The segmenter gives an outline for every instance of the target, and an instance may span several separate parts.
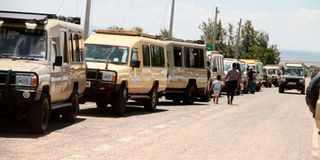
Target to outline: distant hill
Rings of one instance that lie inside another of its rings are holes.
[[[309,66],[312,65],[320,66],[320,52],[302,51],[293,50],[289,50],[281,49],[280,52],[281,52],[280,56],[281,58],[281,62],[292,61],[298,62],[302,62]]]

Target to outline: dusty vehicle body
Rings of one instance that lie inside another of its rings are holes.
[[[221,81],[224,81],[225,76],[224,67],[224,56],[220,54],[214,52],[211,52],[207,53],[208,60],[209,76],[209,81],[210,85],[209,86],[216,80],[218,74],[219,75],[222,77]]]
[[[167,88],[167,60],[165,47],[165,43],[154,36],[132,31],[104,30],[97,30],[95,34],[91,35],[85,42],[86,49],[87,71],[87,85],[85,94],[82,100],[82,103],[89,101],[96,102],[98,108],[105,109],[110,103],[113,114],[118,115],[124,115],[126,103],[128,99],[134,100],[143,105],[144,105],[145,109],[153,111],[155,110],[158,102],[158,96]]]
[[[50,14],[11,12],[1,11],[0,16],[0,108],[12,110],[16,113],[26,114],[30,131],[34,133],[43,133],[47,127],[49,117],[58,118],[62,115],[63,120],[70,122],[75,122],[79,105],[79,96],[81,96],[85,88],[85,64],[82,53],[83,49],[83,30],[80,24],[80,18],[67,18]]]
[[[280,67],[276,65],[266,65],[263,67],[264,73],[264,86],[267,87],[272,87],[273,84],[276,87],[278,87],[280,83],[280,76],[281,74]]]
[[[286,89],[287,90],[295,89],[301,92],[301,94],[304,94],[305,92],[305,73],[304,64],[302,63],[285,63],[285,65],[281,68],[282,72],[281,79],[279,87],[279,93],[284,93]]]
[[[208,101],[210,92],[208,82],[208,74],[207,61],[206,50],[204,45],[188,42],[180,41],[165,41],[166,45],[167,54],[168,60],[168,81],[166,89],[164,93],[165,98],[174,101],[172,102],[179,103],[182,101],[186,104],[192,104],[199,98],[204,101]]]

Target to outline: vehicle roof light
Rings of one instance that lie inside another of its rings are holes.
[[[37,25],[36,23],[30,23],[26,22],[25,24],[27,29],[35,29]]]

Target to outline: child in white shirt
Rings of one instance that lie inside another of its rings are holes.
[[[217,79],[213,82],[212,87],[214,96],[213,94],[213,103],[214,103],[218,104],[218,100],[220,95],[221,87],[222,89],[223,84],[221,80],[221,76],[219,75],[217,75]]]

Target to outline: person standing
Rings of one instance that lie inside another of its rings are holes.
[[[219,75],[217,75],[217,79],[213,82],[211,90],[212,88],[213,90],[213,95],[214,93],[213,98],[213,103],[218,104],[218,102],[220,94],[221,89],[223,85],[222,81],[221,80],[221,76]]]
[[[235,94],[235,90],[237,87],[238,81],[240,78],[240,72],[236,69],[237,65],[238,64],[234,63],[232,65],[232,69],[230,69],[227,73],[226,77],[225,77],[227,92],[228,104],[233,104],[234,94]]]
[[[256,72],[252,69],[254,68],[250,68],[248,72],[249,87],[249,89],[250,93],[254,94],[256,89]]]

